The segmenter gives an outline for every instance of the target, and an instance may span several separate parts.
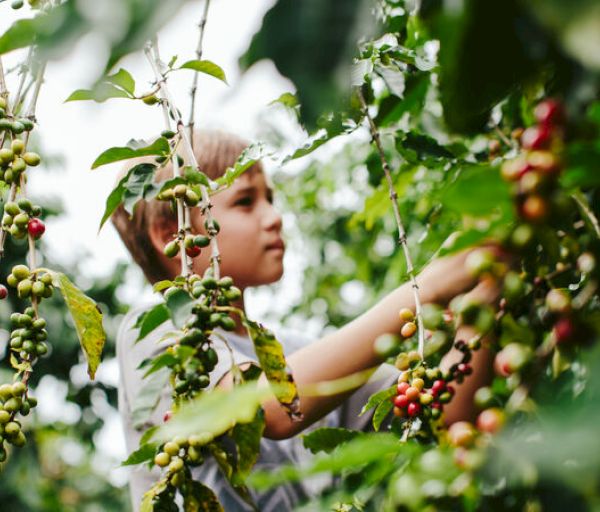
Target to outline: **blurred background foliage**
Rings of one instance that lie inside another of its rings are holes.
[[[413,256],[419,268],[435,254],[459,249],[490,237],[501,237],[516,217],[507,185],[488,169],[495,164],[488,142],[497,140],[509,156],[513,150],[512,128],[531,125],[533,105],[544,95],[559,95],[578,125],[568,149],[570,165],[563,177],[565,189],[582,189],[594,213],[599,216],[600,107],[598,103],[600,60],[600,10],[595,0],[461,0],[399,0],[305,1],[277,0],[240,62],[245,68],[267,57],[296,85],[299,104],[287,97],[273,108],[289,109],[291,117],[299,116],[308,133],[306,146],[291,149],[281,142],[286,138],[275,125],[265,125],[264,137],[292,157],[274,178],[283,207],[296,215],[290,238],[302,249],[302,297],[282,320],[320,317],[324,326],[339,326],[372,304],[377,297],[406,281],[405,263],[394,236],[395,229],[380,162],[365,131],[358,129],[356,100],[349,85],[362,86],[383,137]],[[482,509],[491,510],[543,510],[599,510],[600,459],[596,436],[600,355],[596,350],[583,353],[558,380],[542,379],[533,394],[540,403],[537,421],[518,417],[490,449],[499,455],[479,469],[479,487],[459,470],[444,447],[430,455],[416,445],[394,449],[386,434],[349,442],[305,472],[328,471],[345,477],[311,509],[325,510],[342,501],[338,510],[380,510],[391,503],[399,509],[425,510],[425,500],[440,498],[432,510]],[[60,300],[43,303],[53,348],[49,357],[40,361],[33,375],[38,397],[45,388],[59,396],[64,417],[45,421],[40,412],[32,414],[27,433],[31,441],[4,467],[0,480],[0,501],[6,510],[57,511],[127,510],[125,490],[109,477],[116,464],[95,449],[105,419],[115,415],[116,383],[101,380],[93,385],[77,376],[85,372],[72,326],[68,324]],[[136,50],[184,2],[176,2],[165,11],[163,2],[136,0],[111,3],[116,7],[99,17],[86,14],[83,2],[63,1],[61,23],[47,25],[47,20],[18,24],[0,39],[2,52],[32,43],[42,25],[48,55],[59,55],[85,34],[95,30],[110,42],[106,70],[128,52]],[[72,268],[64,270],[104,309],[108,339],[103,364],[110,364],[119,317],[127,308],[115,295],[126,269],[120,266],[109,278],[92,283]],[[25,246],[9,247],[0,272],[2,281],[13,264],[24,259]],[[305,473],[290,471],[256,477],[256,485],[268,485],[281,478],[300,478]],[[3,303],[0,310],[3,329],[16,303]],[[2,352],[5,356],[7,331],[0,331]],[[60,262],[48,261],[44,265],[62,271]],[[514,478],[505,479],[507,466]]]

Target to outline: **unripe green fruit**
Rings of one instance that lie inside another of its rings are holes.
[[[224,294],[226,298],[230,301],[235,301],[241,298],[242,294],[241,290],[240,289],[236,287],[232,287],[231,289],[225,291]]]
[[[189,462],[195,464],[200,463],[203,459],[201,452],[201,451],[197,450],[194,446],[190,446],[188,449],[187,456]]]
[[[10,347],[14,349],[21,349],[22,345],[23,345],[23,341],[21,337],[16,337],[10,340]]]
[[[203,235],[198,235],[194,237],[194,245],[202,248],[207,247],[210,243],[210,238],[207,237]]]
[[[43,296],[43,295],[45,291],[45,284],[40,281],[35,281],[32,286],[32,294],[37,297]]]
[[[20,134],[24,132],[25,130],[25,126],[19,121],[14,121],[11,125],[11,131],[15,134]]]
[[[37,330],[40,330],[45,328],[46,326],[46,320],[43,318],[39,318],[33,321],[32,327]]]
[[[25,279],[18,283],[17,290],[19,298],[25,298],[29,297],[32,291],[32,281],[29,279]]]
[[[475,393],[474,398],[474,402],[477,407],[483,409],[490,407],[494,402],[494,395],[490,387],[485,386],[478,389]]]
[[[156,104],[160,102],[159,98],[158,98],[154,95],[147,95],[142,98],[142,100],[146,105],[150,105],[151,106]]]
[[[27,416],[29,413],[31,408],[28,402],[24,402],[19,410],[19,413],[23,416]]]
[[[218,287],[223,289],[227,289],[231,287],[233,284],[233,280],[230,276],[226,276],[221,278],[218,282]]]
[[[23,0],[13,0],[11,3],[11,8],[17,10],[23,7],[24,3]]]
[[[0,108],[5,109],[6,109],[7,105],[7,103],[5,97],[1,96],[0,97]]]
[[[52,284],[52,275],[49,273],[47,273],[42,276],[41,276],[40,280],[47,286],[53,285]]]
[[[7,148],[3,148],[1,149],[0,150],[0,164],[7,164],[13,161],[14,155],[13,151],[11,149]]]
[[[12,287],[16,287],[18,284],[18,279],[12,274],[11,274],[7,276],[7,284]]]
[[[169,468],[168,468],[170,472],[175,473],[182,470],[184,466],[184,461],[180,458],[178,457],[173,459],[169,465]]]
[[[15,155],[19,155],[23,152],[25,148],[25,144],[23,140],[21,139],[14,139],[11,144],[11,149]]]
[[[184,197],[185,204],[191,207],[197,206],[196,205],[200,202],[200,198],[197,193],[190,189],[187,189],[187,190]]]
[[[12,268],[12,269],[11,273],[20,281],[29,277],[30,273],[29,269],[27,266],[23,265],[17,265]]]
[[[23,447],[26,443],[26,439],[25,434],[21,431],[19,431],[15,438],[11,441],[12,444],[17,447]]]
[[[41,160],[40,156],[37,153],[33,152],[27,152],[23,155],[23,159],[27,165],[34,167],[40,164]]]
[[[175,186],[173,190],[174,192],[175,197],[180,198],[184,197],[188,189],[186,185],[184,184],[180,184]]]
[[[46,285],[45,290],[42,296],[44,298],[49,298],[52,296],[53,292],[53,287],[51,286],[47,286]]]
[[[6,436],[10,438],[17,435],[21,430],[20,426],[17,422],[13,421],[9,421],[5,426],[4,431]]]
[[[174,456],[178,454],[180,450],[180,446],[177,444],[171,441],[168,442],[164,444],[163,451],[165,452],[171,456]]]
[[[160,452],[154,457],[154,462],[157,466],[162,467],[168,466],[171,460],[171,456],[168,454],[164,452]]]
[[[40,356],[44,356],[48,351],[48,345],[43,342],[39,342],[35,347],[35,349],[36,355]]]
[[[190,235],[186,235],[184,239],[184,247],[187,249],[194,247],[194,236]]]
[[[13,201],[12,201],[5,203],[4,211],[14,217],[20,213],[20,209],[17,204]]]
[[[24,159],[19,157],[18,157],[13,160],[12,167],[12,171],[15,175],[21,173],[26,170],[27,166]]]
[[[10,398],[5,402],[3,407],[5,411],[11,412],[15,412],[19,410],[22,404],[22,402],[19,398],[13,397],[11,398]]]
[[[25,131],[29,131],[33,130],[34,126],[34,124],[31,120],[23,118],[18,121],[24,126],[25,130]]]
[[[26,385],[21,381],[16,381],[18,382],[13,383],[11,391],[13,396],[15,397],[19,397],[24,393],[26,389]]]
[[[33,341],[31,340],[25,340],[22,346],[22,350],[30,354],[34,352],[35,350],[35,345]]]
[[[203,287],[209,290],[213,290],[217,288],[217,282],[214,278],[210,277],[206,277],[202,279],[201,283]]]
[[[29,215],[26,213],[18,213],[13,219],[13,223],[18,226],[22,228],[26,226],[28,224],[29,220]]]
[[[2,218],[2,226],[5,227],[10,227],[13,223],[13,218],[10,214],[6,213],[5,213]]]
[[[0,424],[5,424],[9,422],[11,415],[8,411],[2,409],[1,411],[0,409]]]
[[[29,213],[33,209],[33,205],[29,199],[25,198],[22,198],[17,201],[17,203],[20,209],[25,211]]]
[[[165,138],[169,139],[173,138],[176,134],[174,131],[170,130],[165,130],[161,132],[161,136]]]
[[[211,219],[211,221],[207,220],[205,222],[205,228],[209,235],[213,236],[217,234],[220,230],[220,226],[218,222],[214,219]]]
[[[473,276],[477,277],[491,270],[495,261],[494,255],[488,249],[476,249],[468,255],[465,261],[465,268]]]
[[[177,241],[173,240],[165,245],[164,249],[164,253],[167,257],[172,258],[176,256],[178,254],[179,250],[179,245]]]

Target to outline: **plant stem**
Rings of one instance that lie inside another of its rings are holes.
[[[598,238],[600,238],[600,224],[597,218],[594,213],[589,207],[584,197],[579,193],[572,193],[571,196],[577,204],[592,225]]]
[[[379,132],[373,120],[368,111],[368,107],[360,88],[356,88],[363,112],[368,121],[372,138],[376,146],[389,189],[389,196],[392,203],[393,210],[398,232],[398,242],[403,250],[407,268],[407,272],[411,282],[415,305],[415,314],[417,322],[418,332],[418,351],[421,359],[424,359],[424,349],[425,337],[424,328],[422,320],[422,308],[419,293],[419,288],[408,246],[406,233],[399,210],[397,194],[394,188],[390,167],[384,152]]]
[[[167,106],[170,115],[174,120],[176,124],[176,130],[182,139],[184,151],[187,153],[187,161],[195,170],[200,171],[198,163],[194,153],[186,130],[180,114],[175,105],[170,92],[167,86],[167,80],[163,69],[164,65],[160,59],[157,48],[156,39],[146,44],[144,51],[154,72],[157,83],[160,87],[162,97]],[[211,265],[215,279],[220,279],[220,274],[219,264],[220,258],[216,236],[211,236]],[[209,225],[213,223],[213,219],[210,211],[211,205],[208,189],[204,185],[200,185],[202,199],[201,210]]]
[[[190,141],[193,150],[194,140],[193,135],[195,122],[194,118],[195,114],[195,108],[197,92],[198,77],[198,73],[194,73],[192,85],[190,93],[191,96],[190,113],[188,124]],[[200,21],[198,25],[199,33],[198,41],[196,51],[196,59],[201,61],[203,50],[203,42],[206,24],[208,16],[208,12],[210,4],[210,0],[205,0],[203,13]]]

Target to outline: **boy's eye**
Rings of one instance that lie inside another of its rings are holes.
[[[239,198],[234,204],[237,206],[251,206],[253,202],[253,198],[250,196],[246,196]]]

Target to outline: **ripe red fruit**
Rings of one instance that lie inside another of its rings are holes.
[[[540,126],[533,126],[526,129],[521,137],[521,144],[524,149],[542,149],[548,147],[551,141],[551,131],[545,124]]]
[[[409,403],[409,401],[406,395],[402,394],[395,397],[394,401],[394,405],[397,407],[402,408],[406,408]]]
[[[571,319],[567,317],[563,317],[556,322],[554,326],[554,332],[556,339],[558,343],[563,343],[568,342],[574,337],[575,333],[575,327]]]
[[[5,299],[8,295],[8,291],[6,287],[5,286],[0,284],[0,300],[1,300]]]
[[[521,177],[531,169],[531,166],[527,160],[522,154],[513,159],[504,162],[501,168],[501,173],[504,179],[508,181],[515,181]]]
[[[31,236],[35,239],[39,238],[44,234],[45,230],[45,225],[40,219],[34,218],[29,221],[28,226],[28,231]]]
[[[418,400],[420,392],[418,388],[414,387],[410,386],[412,387],[407,388],[405,392],[405,395],[410,402]]]
[[[409,416],[414,417],[420,414],[421,410],[421,405],[415,402],[411,402],[408,406],[407,411]]]
[[[537,105],[534,111],[534,116],[539,123],[546,125],[554,125],[563,123],[565,118],[564,106],[558,101],[554,99],[546,99]]]
[[[164,422],[168,422],[171,418],[173,413],[171,412],[173,411],[169,410],[165,412],[163,416],[163,420]]]
[[[481,412],[478,417],[476,423],[477,427],[480,431],[492,434],[497,432],[502,426],[504,424],[505,418],[504,414],[502,410],[498,408],[490,408]]]
[[[435,396],[439,395],[438,394],[446,389],[446,382],[440,379],[435,381],[434,382],[432,386],[432,394]]]
[[[401,335],[406,338],[410,337],[416,332],[417,328],[416,324],[413,322],[408,322],[402,326],[401,331]]]
[[[460,363],[458,366],[458,371],[463,374],[465,375],[469,375],[472,373],[472,369],[471,365],[464,363]]]
[[[398,394],[405,394],[406,390],[411,386],[406,382],[402,382],[398,384],[397,389]]]
[[[192,246],[190,247],[185,249],[186,254],[190,257],[193,258],[197,256],[201,253],[201,248],[197,246]]]

